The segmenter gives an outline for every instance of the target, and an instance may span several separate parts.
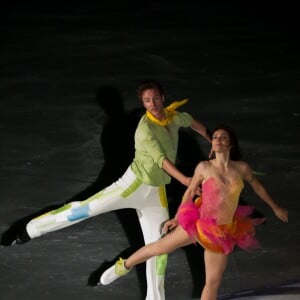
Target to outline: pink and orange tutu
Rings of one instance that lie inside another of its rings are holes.
[[[255,237],[255,226],[260,224],[265,221],[265,218],[251,218],[250,216],[255,208],[248,206],[237,206],[232,219],[230,223],[222,224],[217,224],[217,219],[204,212],[205,210],[201,196],[194,201],[190,200],[180,205],[178,212],[178,222],[189,235],[193,242],[197,242],[205,248],[215,252],[221,252],[225,254],[228,254],[233,251],[234,247],[237,246],[242,249],[247,250],[254,249],[260,247],[259,243]]]

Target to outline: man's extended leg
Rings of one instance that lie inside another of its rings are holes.
[[[135,176],[129,168],[119,180],[109,186],[86,200],[82,201],[71,202],[59,208],[52,210],[33,219],[26,225],[26,231],[30,238],[35,238],[52,231],[55,231],[70,226],[93,216],[103,213],[123,208],[130,207],[130,200],[132,196],[141,184],[141,183]]]

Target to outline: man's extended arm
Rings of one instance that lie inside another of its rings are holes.
[[[190,127],[199,134],[203,136],[204,138],[210,142],[211,142],[211,139],[208,130],[204,124],[199,121],[195,119],[194,118],[190,126]]]

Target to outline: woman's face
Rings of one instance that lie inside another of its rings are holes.
[[[231,147],[230,139],[229,135],[227,131],[223,129],[219,129],[215,131],[212,136],[212,147],[214,152],[221,152],[228,151]]]

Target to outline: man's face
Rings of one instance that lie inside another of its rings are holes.
[[[142,97],[142,102],[145,109],[149,112],[155,117],[159,119],[163,119],[165,118],[163,101],[164,103],[164,98],[157,89],[148,89],[143,92],[141,99]]]

